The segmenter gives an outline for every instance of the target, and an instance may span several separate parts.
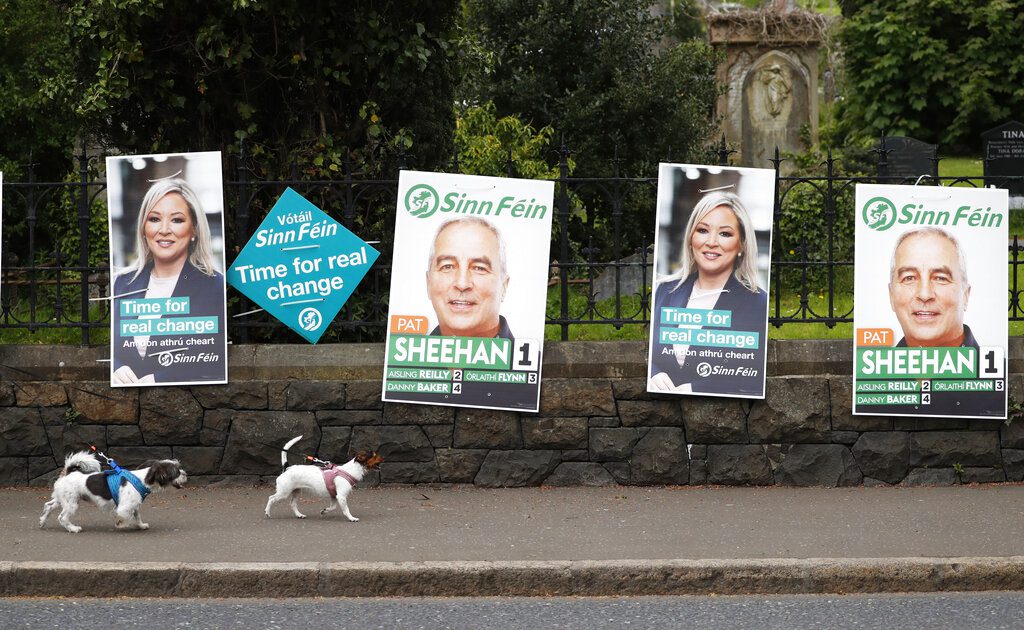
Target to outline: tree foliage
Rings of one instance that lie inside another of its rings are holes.
[[[480,51],[477,58],[492,63],[473,84],[464,86],[466,99],[478,102],[494,101],[499,116],[516,115],[537,127],[552,126],[574,151],[579,176],[597,176],[613,174],[617,163],[623,173],[652,176],[659,160],[668,156],[683,159],[696,154],[711,128],[710,113],[717,93],[714,82],[715,56],[707,45],[695,40],[672,46],[661,45],[667,21],[652,16],[647,0],[608,0],[596,3],[579,0],[466,0],[466,30],[475,38]]]
[[[451,107],[454,72],[451,39],[459,9],[457,0],[416,3],[369,0],[280,0],[271,3],[248,0],[68,0],[64,6],[72,56],[71,71],[55,79],[56,91],[65,95],[90,135],[122,151],[178,151],[229,148],[244,140],[247,152],[258,157],[258,176],[286,176],[295,166],[314,175],[345,156],[364,166],[382,144],[410,150],[412,163],[425,167],[449,158],[452,123]]]
[[[1024,3],[1020,0],[908,0],[898,3],[875,0],[848,0],[843,3],[844,20],[839,35],[845,62],[844,98],[838,117],[846,134],[876,136],[885,133],[910,136],[960,149],[978,145],[980,132],[1018,116],[1024,111],[1024,57],[1019,53],[1024,36]]]

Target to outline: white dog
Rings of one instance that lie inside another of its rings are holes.
[[[67,456],[63,470],[54,484],[51,498],[45,505],[38,524],[42,528],[52,510],[60,504],[61,510],[57,521],[70,532],[77,533],[82,529],[70,521],[78,509],[80,500],[90,501],[98,507],[115,513],[115,527],[122,528],[148,529],[149,525],[141,520],[139,511],[145,497],[149,492],[161,489],[169,485],[180,489],[187,480],[187,475],[177,460],[163,460],[150,462],[148,466],[131,472],[141,486],[141,490],[135,486],[135,482],[125,477],[115,480],[116,498],[106,478],[113,471],[102,472],[99,460],[89,452],[81,451]]]
[[[384,460],[375,452],[361,451],[351,460],[339,467],[332,464],[324,468],[312,465],[287,465],[287,453],[289,448],[303,437],[300,435],[287,442],[283,448],[281,458],[282,466],[286,469],[276,478],[276,491],[268,500],[265,510],[266,517],[270,517],[270,509],[274,503],[289,499],[293,513],[298,518],[306,518],[298,509],[298,497],[303,492],[326,500],[327,504],[321,511],[322,515],[339,507],[348,520],[354,522],[360,520],[351,514],[347,500],[349,494],[355,485],[362,480],[367,470],[376,470]]]

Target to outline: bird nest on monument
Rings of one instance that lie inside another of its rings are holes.
[[[764,7],[755,10],[723,11],[710,12],[707,16],[707,23],[713,34],[713,40],[752,39],[763,44],[798,43],[815,43],[825,40],[829,30],[838,18],[800,9],[781,12],[770,7]]]

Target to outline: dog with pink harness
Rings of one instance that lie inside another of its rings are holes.
[[[288,450],[303,437],[299,435],[286,443],[281,452],[281,460],[284,471],[276,478],[276,492],[270,496],[265,508],[265,515],[270,518],[270,509],[275,503],[288,499],[294,515],[299,519],[306,517],[298,508],[298,497],[304,495],[325,499],[328,503],[321,511],[322,515],[340,507],[341,511],[349,521],[355,522],[359,520],[351,514],[348,505],[348,495],[369,470],[377,470],[383,460],[376,451],[361,451],[351,460],[340,466],[308,455],[306,460],[314,462],[314,465],[287,465]]]

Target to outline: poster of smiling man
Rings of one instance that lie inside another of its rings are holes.
[[[766,361],[768,288],[775,175],[773,170],[661,163],[659,173],[653,295],[647,392],[764,398]]]
[[[1007,412],[1006,367],[1008,327],[1007,282],[1008,198],[1007,190],[889,185],[856,185],[854,413],[864,415],[913,416],[976,418],[1005,418]]]
[[[111,386],[116,387],[170,385],[222,384],[227,382],[226,315],[225,304],[223,202],[220,152],[107,157],[111,284]]]
[[[382,399],[386,401],[537,412],[539,400],[554,184],[544,181],[403,171],[399,178],[385,370]]]

